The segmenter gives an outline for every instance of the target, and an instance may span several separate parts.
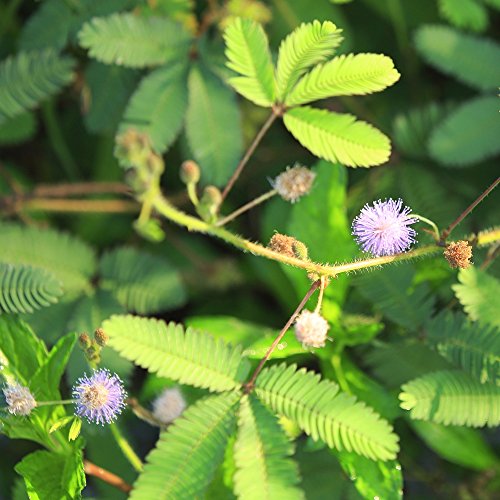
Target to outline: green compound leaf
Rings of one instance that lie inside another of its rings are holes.
[[[366,122],[357,121],[353,115],[336,113],[306,106],[292,109],[286,112],[283,118],[285,126],[299,142],[317,156],[333,162],[338,162],[344,165],[354,167],[368,167],[381,164],[388,160],[391,150],[390,141],[384,134]]]
[[[80,492],[85,487],[86,483],[81,450],[76,451],[69,454],[64,454],[40,450],[28,455],[20,462],[15,467],[16,472],[23,476],[30,500],[66,499],[81,498]]]
[[[235,492],[239,498],[244,499],[267,500],[282,499],[304,499],[304,493],[295,486],[301,481],[297,465],[289,458],[293,451],[293,447],[274,415],[257,399],[253,396],[245,396],[241,402],[238,418],[238,432],[234,448],[234,458],[236,469],[234,478]]]
[[[283,101],[302,75],[310,68],[332,56],[343,39],[341,35],[342,30],[338,29],[335,24],[329,21],[320,22],[315,21],[311,23],[303,23],[284,39],[281,44],[279,50],[276,73],[276,93],[279,101]]]
[[[392,59],[382,54],[373,54],[363,53],[357,54],[342,55],[326,63],[317,66],[301,78],[285,100],[286,105],[293,106],[334,96],[353,95],[363,95],[380,91],[394,84],[401,76],[395,68]]]
[[[491,40],[468,35],[449,27],[436,25],[426,25],[418,29],[415,40],[417,50],[429,64],[446,73],[457,78],[464,83],[480,90],[494,90],[498,87],[500,79],[500,66],[497,62],[500,58],[500,45]]]
[[[225,31],[224,36],[226,47],[227,66],[240,75],[227,80],[241,95],[259,105],[269,107],[273,104],[275,99],[274,78],[274,71],[267,38],[261,25],[249,19],[235,18]]]
[[[169,61],[176,60],[182,60],[186,57],[189,48],[190,36],[181,26],[166,18],[158,18],[154,17],[142,18],[130,13],[124,14],[114,14],[108,17],[94,18],[83,26],[78,35],[80,45],[89,50],[89,55],[101,62],[121,65],[134,68],[139,68],[164,64]]]
[[[276,412],[289,418],[315,440],[322,439],[330,448],[351,451],[374,460],[389,460],[395,458],[398,448],[398,437],[393,431],[391,425],[363,403],[356,401],[355,397],[340,392],[337,384],[326,380],[320,381],[320,376],[304,369],[297,370],[296,365],[288,366],[281,364],[263,370],[256,381],[256,395]]]
[[[461,269],[458,275],[459,283],[452,286],[456,296],[464,308],[467,314],[472,320],[490,324],[499,327],[500,325],[500,318],[498,312],[500,309],[500,284],[499,280],[480,269],[471,266],[467,269]]]
[[[176,308],[184,303],[186,298],[184,287],[176,270],[171,266],[167,260],[144,252],[140,252],[131,248],[121,247],[105,254],[100,263],[101,287],[112,292],[118,300],[127,310],[136,312],[145,315],[164,310]]]
[[[235,420],[235,408],[238,403],[239,396],[235,391],[203,399],[187,409],[167,430],[162,433],[155,449],[147,456],[144,470],[134,485],[130,500],[173,499],[203,498],[202,494],[212,479],[216,470],[223,459],[227,442],[234,430]]]
[[[37,309],[49,306],[57,302],[59,297],[63,294],[59,281],[50,273],[42,269],[23,265],[16,265],[0,263],[0,315],[2,312],[11,313],[30,313]]]
[[[488,22],[488,16],[486,8],[476,0],[438,0],[439,11],[442,17],[458,28],[465,29],[469,29],[476,32],[482,32],[487,28]]]
[[[68,57],[58,55],[53,51],[48,49],[40,51],[22,52],[5,60],[0,63],[0,123],[37,106],[40,102],[56,93],[73,79],[74,60]]]
[[[500,331],[494,326],[468,322],[463,314],[440,314],[426,325],[428,333],[428,342],[444,357],[456,366],[463,369],[482,382],[490,382],[494,384],[500,382]]]
[[[183,125],[187,106],[187,69],[184,62],[176,65],[162,67],[143,78],[138,88],[131,97],[119,128],[120,134],[131,127],[150,136],[153,147],[160,152],[164,153],[175,140]]]
[[[447,167],[464,167],[496,155],[500,152],[500,142],[498,138],[500,134],[500,123],[498,119],[499,101],[498,97],[490,96],[474,98],[464,103],[445,118],[434,130],[429,140],[429,152],[435,160]],[[475,127],[470,127],[472,122]]]
[[[220,340],[215,340],[211,336],[188,329],[185,332],[183,326],[152,319],[116,315],[103,323],[103,328],[110,337],[109,344],[124,357],[153,373],[187,384],[219,392],[234,389],[240,386],[249,370],[249,362],[242,355],[241,346],[234,348]]]
[[[430,421],[447,425],[464,425],[470,427],[495,426],[500,424],[500,387],[490,384],[482,384],[463,372],[451,370],[430,373],[413,380],[403,385],[399,397],[401,401],[400,405],[403,409],[408,410],[412,419]]]
[[[41,268],[51,273],[63,286],[64,292],[74,294],[90,290],[91,286],[90,280],[95,270],[95,258],[93,250],[81,241],[67,234],[50,229],[43,229],[31,227],[24,227],[7,223],[0,223],[0,233],[2,237],[2,243],[0,247],[0,262],[12,264],[23,264]]]
[[[240,113],[233,91],[207,70],[198,66],[193,66],[190,72],[188,81],[189,103],[186,118],[186,133],[190,148],[196,161],[200,164],[203,183],[221,185],[227,181],[235,169],[242,150],[242,135]]]

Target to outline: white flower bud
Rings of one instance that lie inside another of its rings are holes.
[[[278,175],[272,184],[280,196],[285,200],[294,203],[301,197],[309,193],[316,174],[306,167],[297,165],[291,168],[288,167],[285,171]]]
[[[178,388],[170,388],[164,390],[153,403],[153,414],[156,419],[161,422],[167,424],[172,422],[182,414],[186,407],[186,402],[181,392]]]
[[[9,384],[3,388],[3,391],[9,412],[14,415],[28,416],[36,406],[36,401],[28,388],[17,383]]]
[[[307,310],[304,310],[297,318],[295,322],[295,334],[298,341],[301,342],[304,347],[312,347],[317,348],[324,347],[326,341],[329,328],[328,322],[318,313]]]

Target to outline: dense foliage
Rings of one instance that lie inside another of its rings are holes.
[[[495,211],[500,129],[498,98],[500,47],[492,31],[500,11],[499,0],[266,0],[44,0],[36,3],[8,0],[0,6],[0,498],[52,500],[80,498],[187,499],[297,499],[497,498],[499,494],[500,354],[500,293],[498,260],[500,233]]]

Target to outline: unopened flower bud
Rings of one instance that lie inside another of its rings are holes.
[[[104,347],[107,343],[109,339],[108,335],[106,334],[102,328],[97,328],[94,333],[94,337],[96,342],[99,346]]]
[[[285,171],[278,175],[272,184],[280,196],[285,200],[294,203],[303,196],[309,193],[316,174],[309,169],[299,165],[297,165],[291,168],[289,166]]]
[[[326,341],[329,328],[328,322],[318,313],[307,310],[304,310],[297,318],[295,322],[295,334],[298,341],[301,342],[304,347],[312,347],[317,348],[324,347]]]
[[[153,414],[156,419],[164,424],[168,424],[172,422],[182,414],[186,407],[186,403],[181,391],[177,388],[172,388],[168,389],[165,389],[161,395],[153,402]]]
[[[6,385],[3,389],[3,391],[8,410],[11,414],[19,416],[28,416],[36,406],[36,402],[28,387],[23,386],[16,382]]]
[[[459,240],[459,241],[450,243],[444,251],[444,255],[451,267],[452,268],[460,268],[465,269],[469,267],[471,263],[470,260],[472,257],[472,248],[468,242],[464,240]]]
[[[164,164],[163,160],[160,156],[153,152],[150,152],[150,153],[147,158],[146,163],[149,170],[152,174],[156,175],[160,175],[164,170]]]
[[[198,212],[203,219],[208,222],[215,222],[220,203],[222,202],[222,196],[220,191],[217,187],[213,186],[207,186],[204,190],[203,194],[197,209]]]
[[[200,178],[200,169],[197,163],[191,160],[187,160],[182,163],[180,170],[180,177],[183,183],[187,185],[188,184],[195,184],[199,182]]]
[[[80,347],[84,350],[88,349],[92,344],[92,342],[88,334],[86,333],[81,333],[78,339],[79,341]]]
[[[116,145],[115,152],[116,156],[121,163],[129,167],[139,167],[146,164],[151,153],[152,147],[149,137],[145,134],[141,133],[134,129],[128,129],[128,130],[116,137]]]
[[[281,254],[291,257],[307,260],[308,256],[308,250],[305,244],[292,237],[278,233],[275,233],[272,237],[268,245],[268,248]]]

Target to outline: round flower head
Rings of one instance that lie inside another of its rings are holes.
[[[36,406],[36,401],[28,388],[17,383],[8,384],[4,387],[3,391],[8,408],[8,410],[11,414],[19,416],[28,416]]]
[[[406,251],[415,241],[416,231],[409,226],[418,220],[410,216],[411,209],[408,207],[403,207],[403,201],[400,199],[397,200],[389,199],[384,201],[379,200],[374,202],[372,206],[366,204],[363,208],[358,216],[354,219],[352,224],[353,234],[364,252],[369,252],[375,256],[391,255]]]
[[[153,414],[156,419],[163,423],[168,424],[172,422],[182,414],[186,407],[186,403],[181,391],[177,388],[170,388],[164,390],[160,395],[153,403]]]
[[[287,167],[285,171],[278,175],[272,184],[280,196],[285,200],[294,203],[301,197],[309,193],[316,174],[306,167],[297,165],[291,168]]]
[[[100,369],[93,372],[91,377],[84,376],[78,379],[73,388],[73,397],[75,401],[76,408],[75,412],[79,417],[84,417],[90,422],[103,424],[113,422],[121,412],[125,406],[124,399],[128,396],[123,387],[121,379],[116,374],[112,374],[106,369]]]
[[[329,328],[328,322],[318,313],[307,310],[304,310],[297,318],[295,322],[295,334],[298,341],[301,342],[304,347],[312,347],[317,348],[324,347],[326,341]]]

